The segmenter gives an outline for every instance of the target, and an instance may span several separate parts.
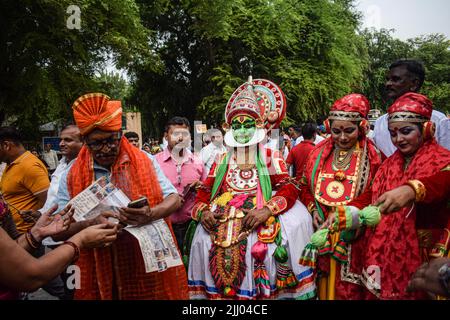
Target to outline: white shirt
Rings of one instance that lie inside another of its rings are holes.
[[[49,167],[50,170],[54,170],[58,166],[58,162],[59,162],[57,154],[55,150],[50,149],[48,152],[44,150],[43,154],[42,155],[43,160],[46,162]]]
[[[57,194],[60,180],[62,175],[65,171],[70,169],[75,159],[74,159],[68,163],[65,157],[63,157],[56,168],[51,177],[50,187],[47,192],[47,199],[43,207],[39,210],[42,214],[49,209],[55,204],[57,204]],[[62,242],[56,242],[51,239],[51,237],[48,237],[43,240],[43,244],[47,246],[60,244]]]
[[[390,134],[388,130],[388,114],[385,114],[377,119],[375,122],[373,140],[376,146],[388,157],[392,155],[396,151],[396,147],[393,144],[391,140]],[[444,114],[433,109],[431,119],[436,125],[435,137],[438,143],[442,146],[449,150],[450,150],[450,128],[448,123],[448,119]]]
[[[322,141],[326,139],[324,138],[318,134],[316,134],[316,137],[314,143],[316,145]],[[297,145],[304,140],[303,136],[301,136],[296,139],[295,146]]]
[[[206,146],[202,148],[199,155],[204,165],[207,172],[209,173],[210,170],[217,156],[218,155],[222,154],[227,152],[227,151],[226,147],[222,144],[219,146],[215,146],[212,142]]]

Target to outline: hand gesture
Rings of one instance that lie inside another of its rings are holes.
[[[211,233],[218,222],[217,219],[221,217],[223,215],[221,214],[216,214],[208,210],[204,210],[201,217],[201,223],[204,229],[209,233]]]
[[[266,222],[268,218],[272,215],[272,213],[269,208],[265,207],[261,208],[263,209],[254,209],[250,210],[242,209],[242,211],[247,213],[245,217],[243,219],[243,229],[245,229],[249,231],[251,231],[255,229],[261,224]]]
[[[120,221],[120,214],[112,211],[104,211],[99,215],[92,219],[90,219],[90,225],[101,224],[107,224],[111,222],[112,223],[118,224],[118,232],[120,233],[122,229],[126,226],[126,224]]]
[[[78,244],[79,242],[80,248],[92,248],[105,247],[111,244],[117,238],[118,226],[115,224],[110,222],[106,224],[99,224],[91,226],[82,230],[78,233],[73,236],[70,240]]]
[[[42,214],[35,224],[31,230],[34,237],[39,241],[46,237],[55,235],[63,231],[67,230],[71,222],[71,218],[74,213],[74,208],[70,205],[65,208],[56,215],[51,215],[56,211],[59,206],[55,205],[48,210]]]
[[[141,208],[131,208],[125,207],[119,209],[120,214],[119,218],[122,223],[135,226],[142,226],[147,224],[155,220],[155,213],[149,206],[145,206]]]
[[[415,198],[415,192],[411,186],[405,185],[386,192],[379,197],[374,204],[375,206],[379,206],[380,212],[385,214],[397,211],[402,208],[410,205],[414,202]]]
[[[336,214],[334,212],[330,212],[328,216],[324,223],[318,228],[321,229],[328,228],[333,225],[336,219]]]
[[[33,223],[33,224],[37,222],[41,215],[40,211],[30,210],[20,210],[19,213],[24,221],[28,223]]]
[[[325,221],[321,218],[319,213],[317,209],[314,209],[312,214],[313,218],[313,225],[315,230],[319,229],[324,222]]]
[[[441,295],[446,295],[447,293],[444,287],[439,279],[439,270],[442,265],[449,263],[450,259],[446,258],[436,258],[427,263],[422,264],[416,271],[412,277],[406,290],[410,292],[418,290],[422,290]]]

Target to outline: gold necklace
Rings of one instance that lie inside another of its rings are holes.
[[[333,170],[344,170],[348,169],[348,167],[352,158],[354,147],[349,150],[342,150],[338,148],[335,148],[334,152],[332,166],[333,164]]]

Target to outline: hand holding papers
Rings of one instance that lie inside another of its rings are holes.
[[[73,218],[77,221],[81,221],[95,218],[101,215],[105,217],[109,215],[111,216],[110,212],[120,213],[120,220],[130,225],[123,229],[129,232],[138,240],[144,261],[146,272],[163,271],[171,267],[182,265],[182,261],[171,232],[166,222],[162,219],[155,220],[152,214],[152,209],[148,205],[147,199],[143,197],[136,200],[132,201],[118,188],[111,183],[107,177],[102,177],[96,181],[69,202],[75,210]],[[108,220],[115,218],[109,217]]]

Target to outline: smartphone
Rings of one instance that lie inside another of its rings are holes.
[[[140,198],[130,202],[128,205],[129,208],[141,208],[148,205],[148,201],[146,197],[142,197]]]

